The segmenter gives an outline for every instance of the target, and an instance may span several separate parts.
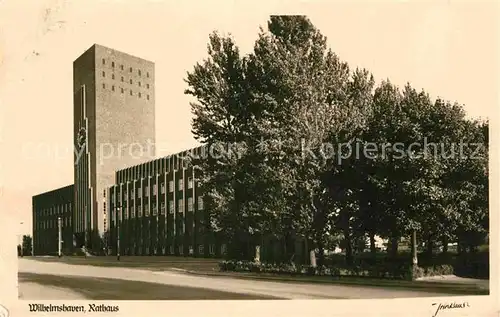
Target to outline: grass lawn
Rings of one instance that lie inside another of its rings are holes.
[[[120,267],[144,269],[158,271],[169,270],[173,268],[187,270],[189,274],[219,277],[261,280],[281,282],[333,284],[357,287],[374,287],[395,288],[409,290],[420,290],[424,291],[462,295],[489,295],[489,290],[480,289],[475,285],[459,283],[443,282],[438,283],[430,281],[411,281],[384,279],[379,279],[356,277],[349,277],[335,278],[327,276],[286,276],[282,275],[229,272],[220,272],[218,266],[219,259],[192,258],[184,257],[160,256],[149,257],[145,256],[126,256],[117,261],[116,257],[64,257],[60,258],[54,257],[38,257],[32,258],[39,261],[52,262],[59,262],[77,265],[88,265],[106,267]]]
[[[233,293],[209,289],[185,287],[144,282],[105,278],[95,278],[72,276],[61,276],[41,274],[23,273],[18,274],[20,283],[25,282],[37,283],[46,286],[51,286],[61,288],[66,288],[79,293],[89,299],[96,300],[246,300],[282,299],[277,297]]]

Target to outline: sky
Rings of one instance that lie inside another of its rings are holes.
[[[268,0],[262,3],[251,1],[124,1],[0,0],[0,179],[2,216],[7,216],[24,233],[31,233],[31,196],[73,183],[72,155],[73,125],[72,61],[96,43],[156,62],[156,141],[162,146],[157,156],[165,156],[197,145],[191,133],[190,98],[184,94],[186,73],[207,56],[208,34],[216,30],[224,34],[230,33],[245,54],[253,48],[260,26],[265,27],[270,14],[305,14],[326,35],[331,49],[352,68],[365,68],[373,73],[377,81],[388,79],[401,87],[408,82],[417,89],[425,89],[433,99],[437,97],[463,104],[470,117],[492,118],[493,110],[498,108],[497,92],[498,80],[498,9],[492,1],[366,1],[284,1]]]

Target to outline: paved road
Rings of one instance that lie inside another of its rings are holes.
[[[178,287],[196,293],[195,291],[205,290],[205,293],[198,293],[186,299],[209,299],[207,293],[217,293],[221,296],[231,297],[230,294],[247,294],[250,299],[276,297],[286,299],[351,299],[421,297],[432,297],[449,296],[444,294],[403,290],[353,286],[275,282],[235,279],[231,278],[194,276],[178,272],[154,272],[146,270],[109,267],[74,265],[59,263],[42,262],[24,258],[19,260],[20,284],[20,290],[23,294],[25,299],[32,299],[33,291],[24,291],[32,287],[26,282],[40,284],[50,288],[55,300],[60,298],[53,288],[57,285],[71,285],[66,281],[73,279],[82,281],[89,280],[111,279],[111,281],[121,280],[122,285],[134,284],[135,293],[140,292],[141,288],[137,282],[168,286],[163,290],[158,289],[156,293],[163,293],[167,288]],[[86,285],[87,292],[83,296],[88,298],[92,287],[99,288],[99,282],[93,285]],[[100,299],[133,299],[126,295],[122,298],[118,298],[110,291],[107,298]],[[66,278],[57,283],[50,283],[51,278]],[[78,293],[78,288],[74,286],[68,286],[74,292]],[[166,296],[160,299],[174,299]]]

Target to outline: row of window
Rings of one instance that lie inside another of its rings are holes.
[[[139,68],[137,71],[139,76],[142,76],[142,72]],[[104,57],[102,60],[102,64],[105,65],[106,65],[106,60]],[[111,67],[114,68],[115,68],[115,63],[113,60],[111,63]],[[123,64],[120,65],[120,70],[124,70],[125,68]],[[129,67],[129,72],[131,73],[133,72],[133,68],[131,67]],[[149,72],[146,72],[146,77],[149,78],[150,76]]]
[[[35,221],[35,230],[38,229],[51,229],[58,228],[58,220],[56,219],[51,219],[47,220]],[[70,217],[66,217],[62,218],[62,227],[69,227],[71,224],[71,215]]]
[[[139,87],[142,87],[142,83],[143,82],[139,81],[137,83]],[[106,72],[104,71],[102,71],[102,77],[106,77]],[[121,82],[125,82],[124,76],[121,76]],[[150,88],[150,84],[148,83],[146,83],[146,88],[148,89]],[[129,83],[132,84],[133,84],[133,80],[131,79],[129,79]],[[113,73],[111,78],[114,80],[115,78],[115,73],[114,75]]]
[[[129,92],[130,96],[133,96],[134,94],[132,89],[129,89]],[[140,92],[138,92],[137,95],[140,98],[142,98],[142,93]],[[122,94],[124,93],[125,89],[120,87],[120,90]],[[112,92],[113,91],[115,91],[115,87],[113,84],[111,87]],[[150,100],[150,96],[148,93],[146,96],[147,101],[148,100]],[[103,89],[106,89],[106,85],[104,82],[102,85]]]
[[[39,210],[37,215],[44,216],[58,215],[69,212],[71,211],[71,205],[69,202],[68,204],[55,206],[48,208]]]
[[[194,185],[194,181],[192,177],[190,177],[189,176],[187,185],[188,189],[192,189]],[[168,187],[169,193],[175,192],[174,191],[174,180],[173,182],[172,180],[168,182]],[[184,180],[179,178],[178,183],[178,187],[180,191],[182,191],[184,187]],[[145,197],[149,197],[149,187],[147,184],[144,188],[144,193]],[[153,184],[153,196],[157,196],[157,184]],[[137,188],[137,192],[138,198],[142,198],[142,192],[141,188]],[[165,183],[161,183],[161,194],[165,194]],[[123,192],[125,200],[129,199],[128,198],[128,192],[126,191],[124,192]],[[134,190],[132,187],[131,191],[132,199],[134,199]],[[122,200],[122,192],[118,193],[119,200]],[[114,193],[112,193],[111,198],[113,202],[115,197]]]
[[[145,203],[142,208],[139,206],[130,206],[130,218],[135,218],[135,214],[137,210],[137,216],[138,218],[142,217],[142,211],[144,210],[145,217],[149,217],[150,213],[149,204]],[[128,207],[123,207],[123,212],[119,209],[111,213],[112,221],[116,220],[115,219],[115,213],[117,213],[121,222],[123,213],[123,219],[128,219],[129,213]],[[179,198],[177,206],[177,212],[184,212],[184,200]],[[188,204],[188,212],[194,211],[193,197],[189,197],[187,200]],[[203,196],[198,196],[198,210],[200,211],[204,209],[203,200]],[[175,211],[174,202],[169,200],[168,205],[168,212],[172,214]],[[153,217],[158,215],[158,209],[156,203],[153,203],[152,213]],[[165,215],[166,210],[165,207],[165,203],[161,201],[160,212],[161,215]]]
[[[170,245],[167,253],[167,249],[165,247],[159,248],[153,248],[154,254],[171,255],[175,255],[175,246]],[[209,249],[209,255],[216,255],[216,246],[217,245],[213,244],[208,245]],[[204,255],[205,247],[202,243],[198,247],[198,255]],[[184,252],[184,247],[182,244],[177,246],[178,254],[183,256]],[[189,245],[188,248],[189,255],[194,255],[194,249],[192,245]],[[220,249],[222,254],[226,253],[227,248],[225,244],[223,244]],[[150,253],[150,247],[143,247],[146,254]],[[138,253],[142,253],[142,247],[139,247]],[[125,253],[132,253],[125,247]]]

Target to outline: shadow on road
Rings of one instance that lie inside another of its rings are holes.
[[[196,288],[125,280],[105,278],[96,278],[73,276],[62,276],[42,274],[26,273],[18,273],[19,283],[27,282],[39,284],[45,286],[71,289],[73,291],[81,294],[88,299],[97,300],[253,300],[276,299],[283,299],[276,297],[233,293],[201,288]]]

